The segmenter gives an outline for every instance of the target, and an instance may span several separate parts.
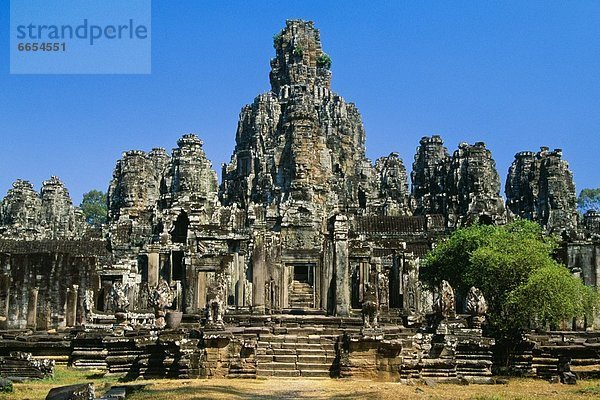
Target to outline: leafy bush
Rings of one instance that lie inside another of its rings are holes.
[[[325,53],[322,53],[317,59],[317,67],[322,68],[330,69],[332,63],[331,59],[329,55]]]
[[[283,31],[280,31],[280,32],[274,35],[273,38],[273,42],[274,46],[276,46],[281,43],[281,42],[283,39]]]
[[[12,393],[13,391],[13,385],[12,381],[2,377],[0,377],[0,393]]]
[[[293,50],[293,54],[300,57],[302,56],[304,51],[302,47],[299,45],[297,45]]]

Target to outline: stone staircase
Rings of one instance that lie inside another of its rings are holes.
[[[294,280],[292,283],[292,288],[290,292],[289,299],[289,303],[291,308],[314,308],[314,298],[313,287],[309,283],[305,282],[301,282]]]
[[[307,335],[303,336],[285,334],[287,335],[261,335],[257,344],[256,357],[257,365],[256,376],[291,377],[304,377],[327,378],[337,375],[338,363],[336,356],[335,343],[338,336],[314,335]]]

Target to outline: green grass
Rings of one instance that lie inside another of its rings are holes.
[[[599,395],[600,397],[600,385],[596,385],[594,386],[588,386],[574,391],[574,393],[580,394],[595,395]]]
[[[54,387],[70,385],[80,383],[93,382],[95,386],[96,394],[99,395],[118,382],[118,377],[114,376],[107,376],[97,371],[86,371],[67,368],[66,366],[56,366],[54,377],[40,380],[34,380],[22,383],[14,383],[13,387],[14,389],[13,393],[0,393],[0,400],[8,399],[15,400],[31,400],[44,399],[49,391]]]

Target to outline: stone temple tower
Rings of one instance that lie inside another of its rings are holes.
[[[271,91],[258,96],[253,103],[242,109],[236,137],[236,147],[230,163],[224,167],[221,196],[225,204],[237,203],[246,209],[252,204],[273,206],[272,210],[285,220],[319,221],[329,212],[337,208],[345,210],[360,208],[359,197],[370,191],[369,177],[373,170],[365,155],[365,134],[360,116],[354,104],[348,103],[330,90],[331,77],[329,56],[322,51],[319,32],[310,21],[288,20],[284,29],[274,37],[275,57],[271,61]]]
[[[557,149],[550,151],[548,147],[542,147],[538,153],[527,151],[517,153],[509,171],[506,184],[506,193],[508,209],[514,214],[521,217],[537,221],[549,232],[574,236],[578,226],[576,195],[573,174],[569,168],[568,162],[562,158],[562,149]]]

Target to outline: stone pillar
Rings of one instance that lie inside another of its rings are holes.
[[[348,248],[348,224],[346,215],[336,215],[333,226],[334,246],[334,259],[336,282],[336,315],[341,316],[348,316],[350,312],[350,292],[349,271]]]
[[[259,313],[265,313],[265,289],[266,259],[266,252],[264,240],[264,236],[258,233],[255,237],[252,255],[252,269],[253,284],[252,305],[252,310]]]
[[[71,285],[73,286],[67,289],[67,299],[66,322],[66,327],[74,327],[75,325],[77,314],[78,290],[78,285]]]
[[[321,270],[321,275],[319,279],[321,280],[321,284],[320,289],[321,293],[320,298],[320,304],[315,306],[319,307],[324,310],[329,314],[331,310],[328,303],[329,297],[329,292],[331,285],[332,257],[331,251],[332,245],[332,240],[327,239],[325,242],[323,249],[323,262]]]
[[[158,285],[160,266],[160,260],[159,253],[155,252],[149,252],[148,255],[148,284],[151,289],[155,288]]]
[[[7,329],[8,322],[9,316],[10,294],[10,289],[11,279],[10,275],[6,274],[1,274],[0,277],[0,329]]]
[[[206,272],[200,271],[197,274],[197,310],[203,310],[206,306],[206,299],[207,295],[206,284]]]
[[[29,289],[28,296],[27,319],[27,328],[34,330],[36,330],[37,324],[37,303],[39,287],[35,287]]]
[[[600,245],[594,243],[593,248],[593,261],[594,275],[593,280],[590,284],[594,286],[598,289],[600,289]]]
[[[244,307],[244,289],[245,285],[244,284],[245,276],[244,265],[245,263],[244,256],[238,253],[234,253],[234,268],[237,269],[237,275],[238,279],[236,283],[235,289],[236,307]]]

